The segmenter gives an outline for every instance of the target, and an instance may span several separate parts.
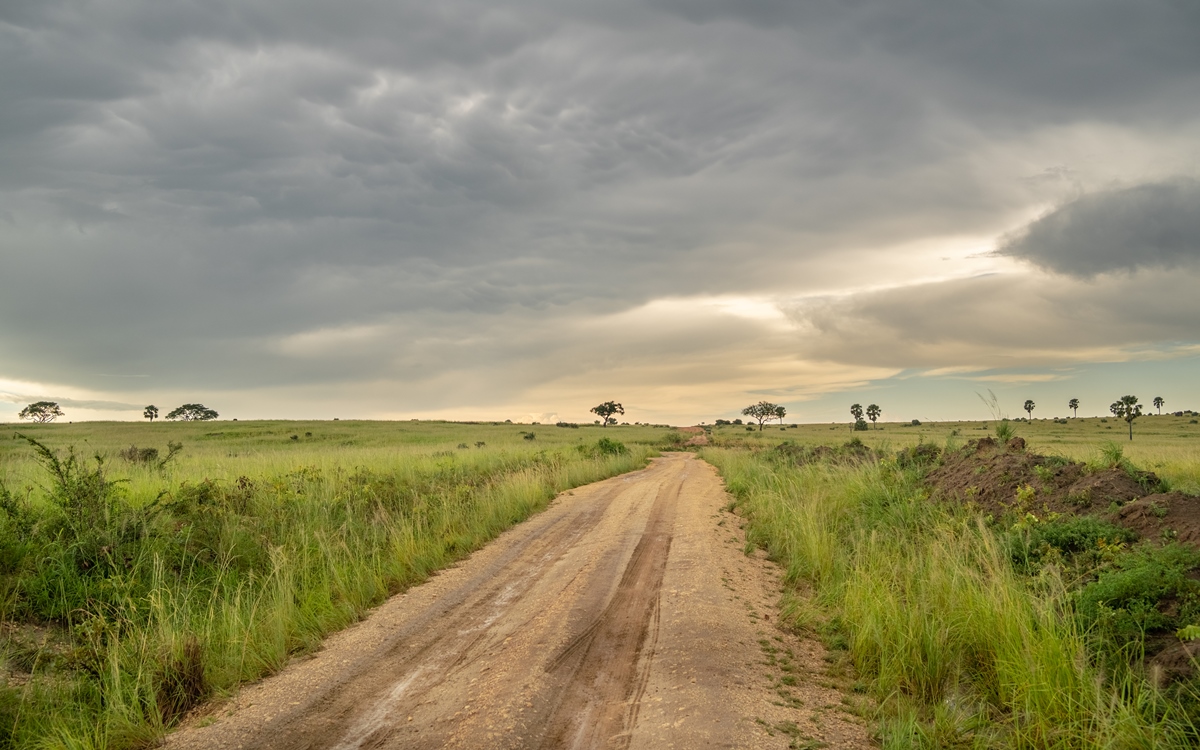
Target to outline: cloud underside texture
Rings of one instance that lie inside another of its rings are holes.
[[[0,377],[130,393],[142,388],[209,391],[404,383],[396,407],[516,402],[536,391],[570,399],[591,389],[626,387],[683,401],[720,389],[805,394],[922,367],[1043,365],[1126,356],[1133,349],[1195,341],[1200,192],[1194,179],[1200,85],[1200,5],[1008,2],[981,7],[901,2],[404,3],[217,3],[169,5],[111,1],[95,3],[46,2],[0,12],[0,254]],[[778,314],[748,315],[704,302],[746,296],[771,300]]]

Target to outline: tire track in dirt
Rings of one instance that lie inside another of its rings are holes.
[[[657,638],[658,599],[669,552],[681,482],[677,481],[660,489],[645,530],[631,558],[615,594],[597,620],[553,661],[549,671],[565,677],[561,700],[547,722],[541,748],[583,748],[604,746],[627,747],[630,729],[636,718],[636,706],[649,674],[638,658],[647,639],[651,649]],[[569,658],[577,652],[579,659]]]
[[[363,622],[330,638],[322,651],[251,687],[168,738],[168,749],[209,748],[359,750],[367,748],[503,748],[786,747],[788,742],[764,730],[763,720],[802,720],[768,704],[777,700],[761,674],[761,622],[748,618],[744,596],[769,597],[772,583],[731,544],[730,530],[721,519],[726,496],[714,470],[685,453],[656,459],[649,468],[565,493],[546,511],[511,530],[457,566],[387,602]],[[852,729],[822,736],[857,737]],[[857,740],[837,747],[869,747]]]

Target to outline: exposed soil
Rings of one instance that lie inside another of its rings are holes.
[[[1200,498],[1175,492],[1146,496],[1122,506],[1113,515],[1113,521],[1132,530],[1142,538],[1167,541],[1172,540],[1200,547]]]
[[[999,518],[1008,513],[1095,515],[1127,528],[1142,538],[1152,540],[1174,540],[1200,546],[1200,499],[1178,493],[1157,494],[1158,478],[1151,472],[1141,472],[1134,476],[1122,468],[1110,468],[1088,473],[1082,464],[1028,452],[1019,436],[1003,446],[990,437],[972,441],[964,449],[943,454],[941,465],[929,473],[927,480],[937,497],[971,504],[981,512]]]
[[[459,565],[381,606],[369,619],[331,638],[321,652],[244,691],[226,703],[199,710],[166,744],[171,748],[698,748],[873,747],[863,721],[845,707],[852,702],[826,673],[823,648],[774,626],[780,588],[778,569],[759,555],[745,555],[738,517],[722,510],[728,500],[715,470],[688,454],[671,454],[644,470],[565,493],[546,512],[513,529]]]

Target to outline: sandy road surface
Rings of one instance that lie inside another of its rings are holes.
[[[461,564],[379,607],[367,620],[331,638],[321,652],[252,687],[170,738],[169,748],[281,748],[354,750],[360,748],[611,748],[794,747],[870,747],[862,722],[841,707],[842,697],[822,675],[822,649],[778,631],[771,621],[779,590],[773,565],[744,554],[736,517],[721,510],[727,499],[714,469],[685,453],[656,459],[649,468],[567,492],[545,512],[506,533]]]

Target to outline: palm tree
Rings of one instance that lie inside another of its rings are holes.
[[[1078,398],[1071,398],[1068,403],[1068,407],[1073,411],[1075,417],[1077,417],[1077,410],[1080,403]]]
[[[1030,420],[1032,416],[1032,412],[1036,406],[1034,401],[1028,398],[1024,403],[1024,409],[1028,414]]]
[[[786,416],[786,408],[782,406],[776,406],[774,411],[774,415],[779,421],[782,427],[783,421]]]
[[[881,415],[881,408],[875,404],[870,404],[866,410],[866,414],[872,423],[872,427],[874,427],[876,421]]]
[[[850,408],[850,412],[854,418],[856,425],[862,418],[864,413],[863,408],[861,404],[855,403]]]
[[[1142,407],[1138,402],[1138,397],[1131,395],[1127,395],[1110,405],[1110,412],[1120,419],[1124,419],[1129,424],[1129,439],[1132,440],[1132,425],[1134,420],[1142,414]]]
[[[1156,396],[1153,400],[1153,405],[1157,408],[1159,416],[1161,414],[1161,407],[1165,404],[1165,400],[1160,396]]]

